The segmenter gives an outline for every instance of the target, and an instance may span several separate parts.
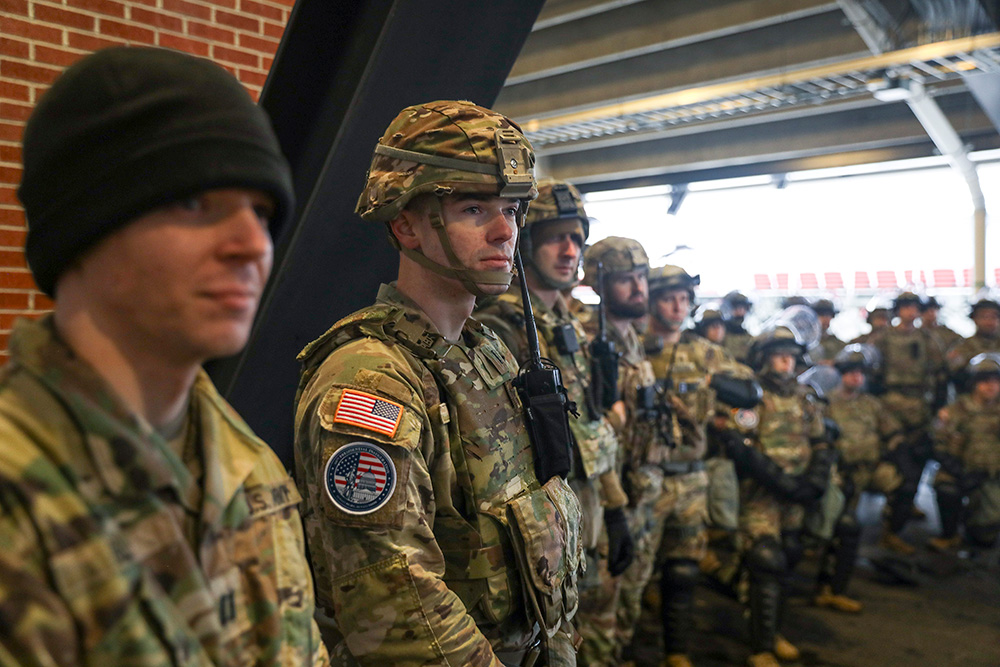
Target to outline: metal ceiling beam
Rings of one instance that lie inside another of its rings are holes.
[[[839,14],[838,3],[825,0],[704,0],[693,2],[686,0],[648,0],[618,8],[611,12],[589,16],[541,30],[535,29],[526,42],[505,85],[510,86],[627,59],[780,24],[826,12]]]
[[[849,109],[823,115],[822,122],[807,115],[740,127],[725,126],[716,131],[680,135],[647,142],[548,156],[543,161],[546,176],[569,180],[591,190],[593,185],[626,179],[640,179],[681,172],[718,169],[735,166],[819,156],[848,151],[870,150],[926,142],[926,134],[904,104],[889,104]],[[989,121],[966,92],[942,97],[940,103],[966,140],[993,133]]]
[[[879,55],[872,55],[829,63],[782,70],[774,73],[670,92],[559,115],[532,118],[517,116],[527,133],[544,129],[698,103],[733,95],[749,93],[758,90],[826,78],[834,75],[857,71],[863,72],[905,65],[915,61],[927,61],[973,51],[1000,47],[1000,32],[929,44]],[[498,106],[505,100],[502,93]]]
[[[353,212],[375,144],[392,118],[405,106],[437,99],[468,99],[491,106],[542,5],[542,0],[494,0],[488,3],[463,0],[356,0],[352,2],[297,0],[261,99],[292,162],[298,200],[294,221],[276,245],[275,267],[248,346],[240,356],[214,363],[209,370],[223,394],[288,466],[291,462],[294,398],[299,372],[297,353],[338,319],[373,300],[379,282],[394,278],[399,256],[386,241],[384,225],[362,222]]]
[[[596,107],[603,108],[612,103],[634,101],[657,95],[701,86],[706,81],[732,81],[768,74],[777,74],[805,63],[828,64],[856,57],[867,52],[863,42],[837,12],[826,12],[797,20],[752,31],[602,65],[518,85],[505,86],[497,100],[497,108],[521,120],[538,119]]]
[[[647,1],[645,0],[547,0],[544,5],[532,30],[540,30],[590,16],[598,15],[628,5]]]

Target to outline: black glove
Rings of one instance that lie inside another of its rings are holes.
[[[609,541],[608,566],[609,573],[613,576],[617,576],[623,573],[634,559],[634,544],[628,526],[623,508],[605,509],[604,518]]]

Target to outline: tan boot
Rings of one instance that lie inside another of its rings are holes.
[[[822,587],[817,595],[815,596],[813,601],[816,606],[829,608],[848,613],[860,613],[864,606],[859,602],[846,596],[833,593],[831,586],[827,585]]]
[[[911,555],[915,553],[916,549],[904,540],[897,534],[886,531],[884,531],[880,540],[879,546],[884,549],[895,552],[902,555]]]
[[[668,654],[661,663],[661,667],[693,667],[693,666],[689,658],[686,654]]]
[[[709,576],[713,575],[719,571],[722,567],[722,563],[714,552],[708,551],[699,563],[699,569],[702,574]]]
[[[780,667],[778,662],[774,654],[770,652],[764,652],[752,655],[748,658],[747,663],[748,667]]]
[[[775,638],[774,654],[779,660],[786,661],[797,661],[801,656],[799,649],[778,633]]]
[[[946,538],[942,537],[932,538],[927,541],[927,546],[931,549],[940,553],[946,553],[954,551],[961,545],[961,539],[959,535],[956,535],[950,538]]]

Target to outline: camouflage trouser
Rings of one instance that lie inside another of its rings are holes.
[[[1000,533],[1000,477],[995,475],[991,478],[986,480],[976,488],[971,490],[969,494],[969,502],[966,513],[965,520],[967,530],[976,542],[992,546]]]
[[[929,428],[932,415],[929,404],[923,398],[908,396],[890,391],[882,397],[882,407],[896,417],[905,428],[905,440],[898,445],[896,452],[891,452],[888,456],[901,475],[901,483],[887,498],[885,512],[890,531],[895,533],[900,531],[911,514],[914,499],[916,495],[923,470],[932,453],[932,447]]]
[[[780,542],[782,531],[798,531],[802,529],[805,513],[803,506],[782,501],[762,487],[751,481],[743,481],[741,491],[741,505],[739,525],[739,538],[743,552],[756,540],[767,535],[775,538]]]
[[[577,631],[583,639],[577,656],[578,664],[597,667],[609,667],[619,664],[615,645],[616,611],[619,602],[621,577],[612,577],[607,569],[608,540],[606,531],[602,530],[596,550],[587,551],[587,572],[579,581],[579,606],[574,621]]]
[[[656,564],[667,559],[688,559],[698,562],[705,556],[707,544],[707,500],[708,478],[704,471],[672,476],[665,475],[657,466],[645,466],[632,474],[630,481],[636,506],[627,510],[631,531],[636,543],[636,558],[622,576],[620,599],[617,611],[616,643],[622,650],[630,644],[640,615],[643,592],[652,577]]]

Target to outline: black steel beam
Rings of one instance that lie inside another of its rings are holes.
[[[298,199],[295,219],[276,241],[274,270],[249,343],[242,355],[210,364],[209,371],[224,395],[287,464],[291,462],[294,398],[300,368],[294,356],[340,317],[372,302],[379,282],[394,278],[398,260],[385,238],[384,227],[362,222],[353,212],[376,141],[397,112],[408,105],[439,99],[465,99],[492,106],[544,0],[494,0],[490,2],[398,0],[297,0],[260,101],[269,112],[293,168]]]

